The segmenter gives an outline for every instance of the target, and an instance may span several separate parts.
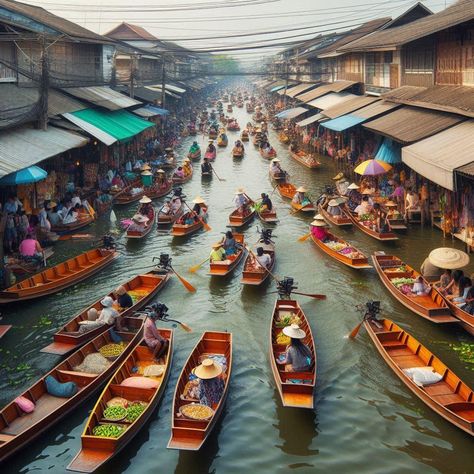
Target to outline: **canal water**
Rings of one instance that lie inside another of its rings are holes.
[[[125,244],[124,254],[113,264],[96,276],[58,294],[34,302],[3,308],[3,324],[15,325],[0,343],[0,405],[6,403],[59,362],[59,357],[40,353],[40,349],[49,343],[55,330],[81,309],[132,276],[151,267],[153,258],[163,252],[171,254],[175,268],[199,290],[194,294],[187,293],[175,277],[159,297],[170,309],[171,316],[184,321],[193,328],[192,334],[175,329],[175,349],[171,376],[162,402],[151,421],[122,453],[101,472],[170,473],[311,473],[379,473],[422,472],[461,473],[472,472],[472,439],[437,415],[411,394],[383,361],[363,329],[355,341],[345,337],[361,319],[354,306],[370,299],[381,300],[383,315],[399,323],[437,355],[458,375],[473,387],[473,372],[450,346],[472,341],[467,334],[456,328],[435,326],[415,315],[393,300],[379,280],[374,270],[354,271],[323,255],[310,241],[300,243],[296,239],[307,232],[311,216],[289,215],[290,206],[275,193],[271,194],[281,220],[275,230],[277,262],[275,272],[280,276],[294,276],[300,291],[327,294],[325,302],[297,297],[311,324],[317,348],[318,366],[314,411],[282,408],[274,385],[268,357],[268,332],[275,296],[273,282],[260,289],[243,288],[239,283],[241,266],[229,279],[210,279],[206,266],[193,275],[186,270],[209,255],[210,246],[226,229],[234,192],[241,185],[254,200],[263,191],[271,193],[272,185],[268,176],[268,164],[251,143],[246,144],[246,157],[238,162],[230,157],[232,143],[239,135],[229,131],[230,145],[218,151],[215,169],[224,180],[201,181],[199,165],[194,163],[195,175],[183,190],[190,199],[200,194],[209,204],[209,221],[212,231],[199,233],[182,242],[153,231],[144,241]],[[232,331],[234,339],[234,365],[228,400],[220,422],[200,452],[192,453],[166,450],[170,429],[172,398],[176,381],[184,362],[204,330]],[[1,473],[62,472],[80,447],[80,433],[96,396],[4,465]],[[376,250],[392,251],[417,269],[432,248],[444,245],[462,247],[429,227],[412,226],[395,244],[380,243],[356,230],[337,230],[338,234],[368,254]],[[294,184],[306,186],[315,198],[335,174],[333,164],[323,156],[321,170],[308,170],[290,158],[286,149],[272,130],[269,137]],[[90,247],[90,242],[68,241],[57,244],[53,261],[58,262]],[[106,218],[101,218],[89,231],[99,236],[114,227]],[[257,241],[259,224],[256,220],[244,231],[249,244]],[[244,109],[236,109],[234,113],[242,127],[251,119]],[[135,205],[115,210],[118,219],[131,216]],[[192,137],[184,140],[178,151],[184,157],[192,141]],[[207,141],[199,135],[198,141],[204,149]]]

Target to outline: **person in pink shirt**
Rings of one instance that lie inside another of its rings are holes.
[[[22,257],[36,257],[43,258],[43,250],[41,246],[37,240],[33,238],[33,237],[29,232],[25,238],[20,244],[19,251]]]
[[[329,239],[328,238],[328,234],[326,229],[327,225],[325,221],[324,222],[323,217],[318,214],[319,215],[315,216],[315,220],[311,223],[311,233],[314,237],[323,242],[324,242]]]
[[[144,325],[144,338],[146,343],[148,347],[152,350],[154,359],[157,360],[164,354],[167,349],[168,345],[168,341],[161,336],[156,326],[156,320],[160,318],[165,310],[166,306],[160,303],[153,305],[155,310],[151,312],[147,318]]]

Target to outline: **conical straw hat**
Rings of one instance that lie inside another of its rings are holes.
[[[470,259],[468,254],[460,250],[453,248],[441,247],[443,248],[438,248],[431,251],[428,257],[429,261],[434,265],[439,268],[444,269],[456,269],[464,267],[469,264]]]
[[[213,360],[211,359],[204,359],[203,362],[192,371],[194,375],[201,379],[212,379],[218,376],[222,373],[222,367]]]

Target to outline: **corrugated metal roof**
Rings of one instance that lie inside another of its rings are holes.
[[[474,160],[473,162],[458,168],[454,171],[467,175],[472,176],[474,176]]]
[[[296,97],[297,95],[301,94],[311,88],[312,88],[318,84],[315,83],[303,83],[305,84],[300,84],[287,90],[286,95],[292,98]]]
[[[375,132],[393,139],[401,143],[408,144],[418,141],[444,130],[462,121],[462,117],[456,115],[440,112],[430,111],[417,108],[405,107],[401,108],[381,117],[366,123],[363,126]]]
[[[383,95],[386,100],[409,105],[436,110],[456,113],[470,117],[474,117],[474,88],[467,86],[436,85],[429,87],[418,87],[406,86],[389,92]]]
[[[303,107],[293,107],[295,108],[290,108],[282,111],[276,114],[275,113],[275,117],[285,119],[292,119],[297,117],[309,111],[307,109]]]
[[[433,34],[437,32],[468,21],[474,19],[474,2],[471,0],[460,0],[446,9],[434,14],[406,24],[398,27],[390,28],[386,30],[378,31],[350,43],[339,48],[339,50],[344,52],[353,51],[365,51],[379,49],[394,49],[397,47],[413,41]]]
[[[161,86],[144,86],[144,88],[152,91],[153,92],[159,92],[160,96],[160,100],[161,98],[161,90],[162,92]],[[181,99],[181,97],[180,95],[173,92],[172,92],[165,87],[165,95],[172,97],[176,99]],[[136,93],[134,94],[137,96],[138,96]]]
[[[106,86],[94,86],[90,87],[79,87],[63,89],[66,92],[74,96],[110,110],[118,110],[129,107],[140,105],[141,102],[126,96]]]
[[[134,96],[144,101],[149,102],[153,102],[156,100],[161,101],[161,90],[154,90],[143,86],[134,88]],[[117,85],[116,89],[125,93],[128,94],[129,92],[128,86],[122,85]]]
[[[311,116],[301,121],[296,123],[297,126],[303,127],[311,124],[317,121],[321,120],[325,118],[323,114],[319,113],[316,114]]]
[[[23,127],[0,132],[0,177],[11,173],[35,164],[41,161],[64,152],[68,150],[82,146],[88,143],[89,139],[74,133],[56,128],[50,126],[46,131]]]
[[[297,99],[302,102],[306,103],[317,98],[322,96],[330,92],[340,92],[353,86],[357,82],[351,81],[335,81],[337,82],[327,84],[317,87],[317,88],[305,93],[298,96]]]
[[[357,96],[352,94],[344,92],[339,93],[329,93],[323,96],[313,100],[306,104],[319,109],[323,111],[333,107],[344,102],[346,102],[352,99]]]
[[[380,100],[379,98],[372,96],[355,96],[341,103],[329,108],[324,109],[324,115],[332,119],[344,115],[348,114],[356,110]]]
[[[473,154],[474,146],[474,120],[469,120],[442,132],[418,142],[412,145],[402,148],[402,161],[418,173],[445,188],[450,190],[454,190],[454,182],[453,171],[458,168],[472,164],[474,160]]]
[[[92,136],[96,138],[103,143],[109,146],[117,142],[116,138],[106,132],[84,120],[71,114],[68,113],[63,115],[66,119],[70,121]]]
[[[357,110],[352,113],[352,115],[362,118],[366,120],[373,118],[400,107],[401,105],[381,100],[372,104]]]

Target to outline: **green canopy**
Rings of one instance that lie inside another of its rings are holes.
[[[154,126],[154,124],[138,117],[124,110],[109,111],[94,109],[86,109],[74,112],[70,114],[96,127],[119,141],[126,141],[150,127]]]

